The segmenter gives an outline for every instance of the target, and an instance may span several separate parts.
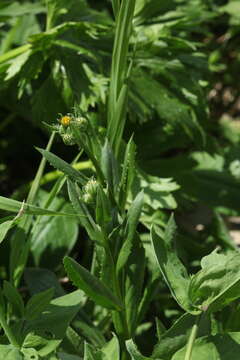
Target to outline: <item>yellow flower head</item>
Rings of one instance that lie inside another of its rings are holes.
[[[60,123],[65,127],[69,126],[69,125],[71,121],[71,117],[67,115],[63,116],[62,116],[60,120]]]

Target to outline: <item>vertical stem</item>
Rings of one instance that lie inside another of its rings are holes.
[[[115,18],[116,20],[119,11],[120,5],[120,0],[112,0],[112,5]]]
[[[6,336],[11,344],[16,347],[20,347],[16,338],[8,324],[7,324],[4,313],[2,306],[0,306],[0,323],[4,331]]]
[[[195,340],[197,336],[198,329],[200,320],[201,319],[201,315],[199,316],[198,316],[195,323],[192,328],[188,341],[186,349],[185,357],[184,360],[191,360],[192,356],[193,347]]]

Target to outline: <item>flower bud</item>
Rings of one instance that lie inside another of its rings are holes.
[[[73,124],[80,130],[84,132],[87,130],[88,126],[88,120],[84,117],[77,117],[75,118],[74,119]]]
[[[84,191],[83,197],[83,201],[86,203],[91,204],[89,203],[94,203],[96,198],[98,186],[99,186],[98,182],[94,179],[90,179],[84,187],[83,191]]]
[[[66,133],[62,135],[62,139],[65,145],[70,145],[68,146],[75,145],[75,140],[73,135],[71,134]]]

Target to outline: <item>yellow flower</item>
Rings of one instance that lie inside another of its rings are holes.
[[[65,127],[69,126],[69,125],[71,121],[71,117],[67,115],[63,116],[62,116],[60,120],[60,123]]]

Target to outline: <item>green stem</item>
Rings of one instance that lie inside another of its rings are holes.
[[[195,340],[196,339],[199,326],[199,322],[200,322],[201,315],[199,316],[198,316],[195,323],[192,328],[188,341],[186,348],[186,351],[184,360],[191,360],[192,356],[193,347]]]
[[[7,323],[4,314],[4,312],[1,306],[0,308],[0,323],[4,331],[6,336],[11,344],[16,347],[20,347],[20,346],[11,329]]]

